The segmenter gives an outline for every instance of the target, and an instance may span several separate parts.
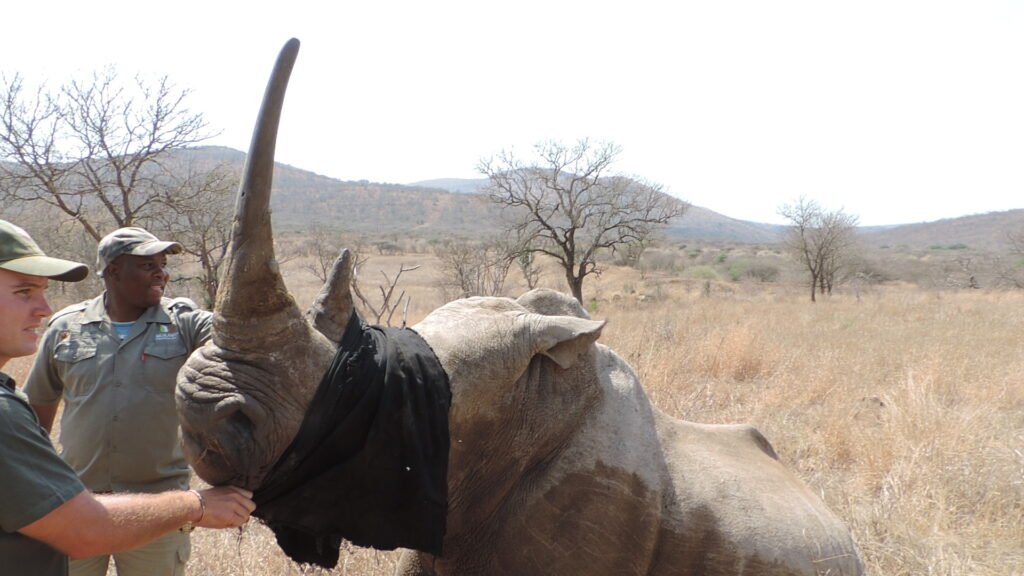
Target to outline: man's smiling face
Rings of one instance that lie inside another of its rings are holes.
[[[112,274],[119,297],[127,304],[141,309],[145,309],[159,304],[169,277],[167,269],[167,255],[162,253],[151,256],[139,256],[126,254],[118,257],[108,270],[108,274]]]

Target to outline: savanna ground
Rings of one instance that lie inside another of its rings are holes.
[[[803,289],[790,283],[728,282],[661,273],[641,275],[633,269],[612,267],[585,287],[592,316],[609,321],[600,340],[633,364],[654,404],[675,417],[710,423],[752,422],[770,439],[783,462],[795,470],[850,527],[871,575],[1024,576],[1024,291],[939,291],[903,284],[842,291],[813,305]],[[246,576],[301,574],[383,575],[392,573],[399,554],[354,548],[344,552],[337,568],[327,571],[294,565],[279,551],[269,530],[254,521],[241,531],[196,531],[188,574]],[[376,285],[383,269],[393,276],[400,263],[424,265],[421,269],[402,275],[402,285],[412,298],[408,321],[413,324],[442,302],[436,258],[422,255],[373,257],[360,275],[364,286]],[[286,279],[300,304],[307,306],[320,286],[298,258],[285,264]],[[540,285],[564,290],[561,277],[550,269]],[[25,376],[28,358],[8,365],[16,379]],[[522,286],[509,286],[507,293],[518,295]]]

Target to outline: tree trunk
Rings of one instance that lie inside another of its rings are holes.
[[[567,280],[573,296],[582,306],[583,302],[582,292],[583,277],[576,277],[570,274],[567,274]]]

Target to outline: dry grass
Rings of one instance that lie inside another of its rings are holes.
[[[910,287],[879,288],[859,300],[843,294],[812,306],[801,289],[687,283],[669,278],[640,280],[631,270],[612,270],[590,285],[593,316],[609,320],[601,340],[633,364],[657,407],[675,416],[700,422],[752,422],[771,440],[783,461],[796,470],[851,527],[871,575],[1024,576],[1024,293],[926,292]],[[346,574],[381,575],[393,572],[396,554],[352,549],[334,571],[303,570],[284,559],[266,529],[253,523],[240,533],[203,531],[195,533],[190,575]],[[407,276],[413,299],[411,323],[440,303],[428,271]],[[311,300],[316,288],[294,271],[288,279],[301,304]],[[557,287],[558,277],[548,274],[550,284]]]
[[[602,340],[629,359],[640,374],[655,404],[677,417],[706,422],[752,422],[768,435],[783,460],[816,489],[852,529],[872,574],[1009,575],[1024,572],[1024,294],[940,294],[896,288],[859,301],[839,297],[813,306],[801,297],[763,295],[701,298],[686,294],[649,306],[608,310],[609,330]]]

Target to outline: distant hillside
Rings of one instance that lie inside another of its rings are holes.
[[[973,215],[922,223],[908,224],[890,227],[862,228],[860,235],[863,243],[871,247],[902,246],[917,248],[944,248],[965,246],[970,248],[990,250],[1004,249],[1008,244],[1007,234],[1013,232],[1019,233],[1024,231],[1024,208],[1007,211]]]
[[[366,181],[341,181],[280,163],[275,170],[272,206],[276,226],[285,229],[302,229],[315,223],[368,233],[399,233],[423,236],[480,236],[493,231],[498,224],[498,211],[477,193],[488,182],[484,179],[434,179],[407,185],[374,183]],[[982,249],[998,249],[1004,246],[1007,232],[1024,230],[1024,209],[929,222],[883,227],[864,227],[859,230],[862,241],[867,247],[900,246],[923,248],[962,245]],[[727,242],[764,244],[778,242],[785,227],[734,219],[699,206],[692,206],[685,215],[670,224],[666,231],[668,238]],[[203,147],[187,151],[192,162],[229,163],[241,170],[246,155],[236,150],[220,147]]]
[[[757,244],[768,244],[778,242],[784,230],[783,226],[745,221],[731,218],[705,208],[692,205],[684,215],[670,224],[666,231],[667,236],[677,238]]]
[[[414,182],[408,186],[430,188],[436,188],[450,192],[463,194],[472,193],[477,193],[488,184],[488,179],[472,179],[444,178]]]
[[[274,175],[275,190],[271,205],[276,223],[284,227],[302,227],[315,222],[362,232],[402,233],[429,236],[457,233],[478,235],[492,229],[497,217],[497,209],[477,195],[460,195],[432,188],[374,183],[366,181],[340,181],[279,164]]]
[[[432,187],[376,183],[365,181],[341,181],[277,162],[275,167],[271,203],[275,226],[282,229],[303,229],[315,224],[343,229],[355,232],[391,234],[400,233],[424,236],[437,236],[452,233],[479,235],[490,229],[497,217],[497,210],[477,196],[456,194]],[[222,147],[203,147],[189,151],[193,162],[207,160],[236,166],[240,173],[245,160],[245,153]]]

